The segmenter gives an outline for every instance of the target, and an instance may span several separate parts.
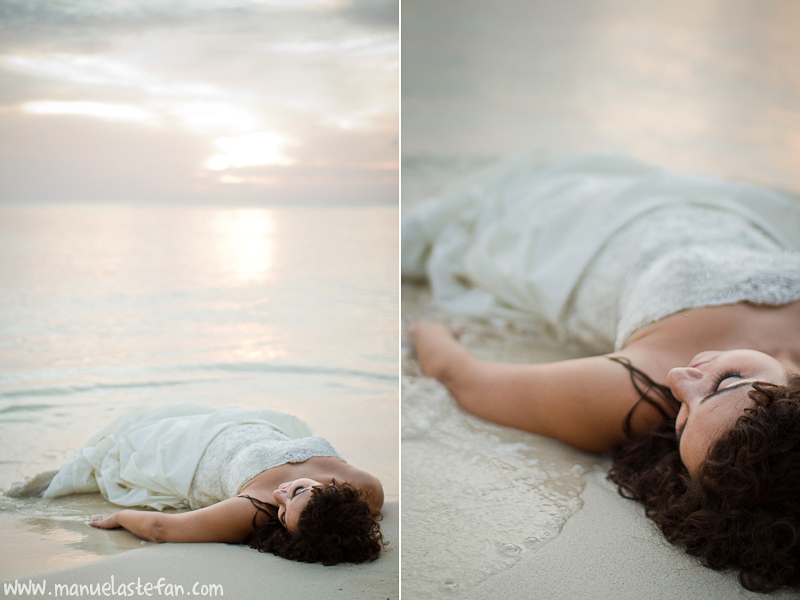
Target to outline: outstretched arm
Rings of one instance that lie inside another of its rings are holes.
[[[182,513],[168,514],[153,511],[125,510],[102,517],[97,517],[88,523],[94,527],[109,529],[122,527],[144,539],[156,542],[207,542],[244,543],[253,532],[253,519],[256,510],[248,499],[237,497],[197,510]]]
[[[463,408],[474,415],[493,422],[557,439],[577,448],[594,452],[606,452],[625,442],[622,421],[639,398],[624,367],[610,360],[605,355],[543,364],[505,364],[480,360],[460,345],[455,336],[447,327],[438,323],[417,323],[410,330],[423,374],[436,379],[446,386]],[[646,431],[658,425],[661,416],[648,406],[636,411],[633,424],[634,432]]]

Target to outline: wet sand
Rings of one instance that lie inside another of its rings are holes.
[[[157,598],[189,595],[232,598],[318,598],[366,599],[399,597],[399,508],[396,496],[390,496],[383,512],[382,531],[389,544],[383,555],[375,562],[361,565],[345,564],[326,567],[319,564],[297,563],[241,546],[224,544],[155,544],[144,542],[123,530],[105,531],[91,529],[84,523],[75,523],[74,540],[82,540],[80,550],[64,536],[53,536],[44,523],[38,523],[42,535],[36,540],[29,530],[37,527],[36,523],[27,523],[28,531],[23,532],[24,546],[14,544],[15,529],[5,529],[10,520],[3,522],[3,531],[7,538],[0,555],[0,564],[14,564],[14,578],[4,569],[0,574],[6,597],[51,597],[57,594],[56,585],[67,586],[67,590],[80,590],[79,585],[100,586],[106,584],[118,592],[125,585],[122,595]],[[6,586],[15,582],[45,584],[43,593],[12,594]],[[84,593],[75,597],[102,597],[102,594]],[[29,555],[29,561],[20,555],[21,548]],[[152,584],[148,594],[146,584]],[[181,585],[184,593],[178,593]],[[157,588],[160,579],[163,585]]]

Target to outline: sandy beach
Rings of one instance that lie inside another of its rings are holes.
[[[669,600],[758,598],[764,595],[744,591],[733,576],[704,568],[693,558],[669,545],[634,503],[620,498],[601,470],[588,475],[582,496],[583,508],[570,519],[560,535],[549,546],[466,593],[463,597],[477,600],[501,597],[519,597],[520,590],[536,590],[536,597],[550,599],[566,599],[588,597],[604,599],[638,599]],[[775,598],[797,598],[796,594],[784,592],[770,595]]]
[[[32,598],[52,597],[63,590],[62,597],[102,597],[114,594],[124,596],[162,598],[189,595],[211,598],[321,598],[366,599],[399,597],[398,502],[395,494],[384,506],[382,528],[384,536],[389,543],[383,555],[375,562],[361,565],[345,564],[328,567],[289,561],[242,546],[222,544],[154,544],[141,541],[125,531],[93,531],[86,524],[84,552],[76,553],[74,548],[66,554],[73,564],[66,568],[52,568],[59,561],[58,542],[43,535],[39,541],[28,535],[23,545],[19,544],[21,537],[14,538],[14,545],[4,543],[0,562],[4,565],[2,583],[5,597]],[[20,561],[20,551],[38,556],[38,563]],[[39,592],[28,588],[14,588],[14,584],[32,584],[44,586]],[[16,565],[16,574],[10,579],[7,565]],[[42,570],[48,563],[51,568]]]

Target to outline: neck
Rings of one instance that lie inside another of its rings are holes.
[[[239,496],[249,500],[256,507],[260,510],[267,512],[271,517],[276,517],[278,512],[278,507],[273,503],[262,500],[257,497],[244,493]]]

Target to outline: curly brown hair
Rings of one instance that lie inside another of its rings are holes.
[[[303,562],[320,562],[325,565],[333,565],[342,562],[359,563],[376,560],[385,544],[379,525],[381,514],[370,507],[366,492],[348,483],[339,483],[334,480],[332,484],[312,487],[312,496],[302,513],[298,522],[298,534],[292,534],[280,523],[273,509],[264,503],[248,497],[258,510],[268,515],[267,523],[255,530],[248,542],[249,546],[263,552],[269,552],[288,559]]]
[[[741,585],[750,591],[767,592],[785,586],[800,587],[800,375],[791,375],[786,386],[755,382],[749,396],[755,404],[745,410],[734,426],[711,445],[706,459],[695,477],[690,476],[680,458],[675,430],[675,417],[666,417],[656,430],[630,440],[615,453],[609,478],[618,484],[622,496],[642,502],[648,517],[656,523],[668,540],[701,559],[704,565],[719,570],[736,569]]]

